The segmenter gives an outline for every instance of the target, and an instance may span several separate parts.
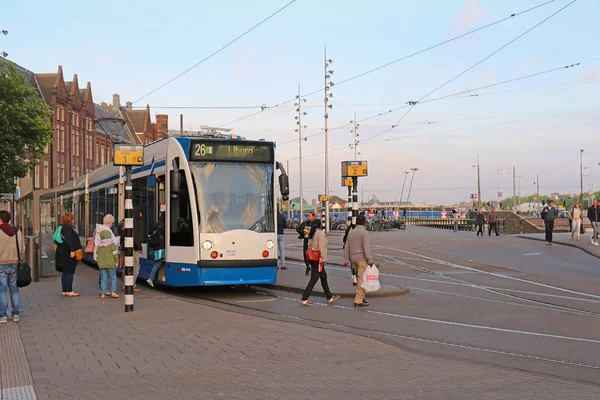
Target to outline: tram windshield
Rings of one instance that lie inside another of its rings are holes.
[[[273,164],[202,162],[190,162],[190,168],[196,182],[200,220],[200,233],[219,233],[239,229],[251,230],[258,232],[274,232],[273,180]]]

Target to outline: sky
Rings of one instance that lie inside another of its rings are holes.
[[[468,201],[471,193],[477,193],[477,158],[479,154],[482,199],[494,200],[497,184],[504,197],[512,196],[512,172],[514,166],[522,195],[533,193],[537,174],[542,194],[579,192],[579,156],[583,152],[585,191],[600,178],[598,128],[600,124],[600,51],[597,47],[599,2],[584,0],[577,1],[437,91],[424,96],[476,64],[572,1],[556,0],[534,10],[342,84],[335,84],[380,66],[540,4],[545,0],[431,0],[418,2],[342,0],[295,0],[291,5],[208,60],[152,94],[144,96],[179,75],[291,1],[287,0],[242,1],[238,0],[205,1],[171,0],[81,2],[72,0],[36,1],[7,3],[0,12],[0,29],[9,30],[8,36],[0,36],[0,51],[7,51],[9,59],[36,73],[55,72],[61,64],[67,81],[76,73],[81,86],[90,81],[95,102],[111,102],[113,93],[141,108],[149,104],[153,114],[168,113],[171,129],[179,129],[179,113],[184,114],[184,129],[198,130],[201,125],[224,126],[249,139],[263,139],[277,141],[277,160],[289,163],[292,196],[299,193],[298,137],[293,102],[277,107],[273,106],[295,98],[299,84],[302,93],[321,91],[306,98],[303,137],[304,197],[309,200],[324,192],[325,178],[323,86],[324,82],[324,43],[334,71],[328,136],[330,193],[346,197],[346,188],[340,187],[340,161],[353,160],[351,121],[356,113],[359,125],[359,159],[368,161],[369,176],[358,181],[365,200],[375,194],[382,202],[400,200],[404,172],[416,167],[410,201],[436,204]],[[578,63],[582,64],[436,101],[424,101]],[[254,116],[230,123],[261,109],[183,109],[161,107],[204,106],[254,107],[269,106]],[[399,122],[409,108],[388,112],[421,99]],[[406,201],[410,175],[403,196]]]

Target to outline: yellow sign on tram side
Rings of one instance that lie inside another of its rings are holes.
[[[113,162],[115,166],[142,166],[144,162],[144,146],[142,145],[115,144],[114,147],[113,158]]]

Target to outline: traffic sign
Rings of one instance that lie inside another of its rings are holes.
[[[470,197],[472,200],[477,200],[477,194],[471,194]]]
[[[328,201],[329,198],[327,196],[321,195],[319,197],[319,201],[324,202]]]
[[[144,145],[138,145],[115,144],[114,147],[114,153],[113,162],[115,166],[139,166],[143,165],[144,161]]]
[[[501,198],[503,194],[501,194],[503,193],[499,191],[497,196],[500,198],[500,196]]]
[[[364,177],[368,176],[367,161],[342,161],[341,166],[341,177]]]
[[[347,178],[342,176],[341,181],[341,186],[344,187],[352,187],[353,185],[352,178]]]

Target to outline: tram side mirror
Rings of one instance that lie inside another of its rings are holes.
[[[179,195],[181,182],[180,173],[177,171],[170,171],[170,186],[171,196],[176,198]]]
[[[279,184],[282,198],[284,201],[288,201],[289,197],[289,179],[287,175],[288,174],[281,174],[278,179],[279,179]]]

